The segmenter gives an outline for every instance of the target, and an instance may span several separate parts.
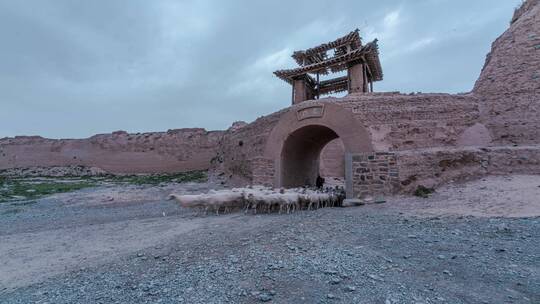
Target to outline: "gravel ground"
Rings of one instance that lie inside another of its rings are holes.
[[[0,256],[5,260],[0,262],[0,303],[343,303],[540,303],[540,219],[534,216],[494,217],[489,215],[471,216],[456,212],[455,198],[448,189],[463,189],[455,194],[465,201],[464,193],[475,193],[473,188],[496,183],[511,190],[525,179],[537,188],[540,178],[518,176],[505,181],[495,178],[465,185],[455,185],[426,200],[408,198],[400,203],[398,198],[389,199],[388,203],[354,208],[330,208],[285,215],[256,215],[230,214],[222,216],[197,216],[162,198],[171,188],[135,189],[127,192],[153,193],[131,202],[112,203],[106,198],[83,203],[66,204],[68,199],[89,197],[104,189],[90,190],[44,199],[22,207],[23,211],[16,213],[5,213],[10,206],[0,206]],[[173,191],[200,191],[210,186],[201,183]],[[534,200],[526,206],[538,206],[537,197],[526,195]],[[486,197],[486,201],[502,195],[497,191]],[[537,190],[521,187],[520,193]],[[453,202],[448,210],[443,209],[446,202]],[[516,209],[511,201],[507,201],[510,210]],[[429,212],[422,212],[422,206],[428,206]],[[411,206],[420,211],[415,215]]]

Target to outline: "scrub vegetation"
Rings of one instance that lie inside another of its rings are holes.
[[[206,171],[192,171],[179,173],[152,175],[110,175],[95,177],[49,177],[15,178],[0,176],[0,202],[24,200],[36,199],[47,195],[70,192],[92,187],[120,184],[147,185],[153,186],[166,183],[204,182],[207,178]]]

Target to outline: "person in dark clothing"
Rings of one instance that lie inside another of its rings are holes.
[[[321,189],[322,189],[325,182],[325,179],[323,178],[319,175],[318,174],[316,181],[316,188]]]

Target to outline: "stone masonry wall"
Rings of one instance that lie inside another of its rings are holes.
[[[400,189],[399,178],[399,171],[395,153],[379,152],[375,153],[357,154],[351,155],[351,161],[350,161],[352,177],[352,194],[354,198],[364,198],[368,196],[379,195],[384,195],[396,193]]]

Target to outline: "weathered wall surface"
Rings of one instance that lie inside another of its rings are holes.
[[[474,92],[483,95],[489,96],[522,93],[537,93],[540,88],[540,54],[540,0],[528,0],[523,6],[516,11],[509,28],[498,38],[493,42],[491,52],[487,55],[485,65],[480,76],[475,85]]]
[[[498,144],[530,144],[539,142],[540,134],[540,20],[540,0],[528,0],[516,11],[510,27],[493,43],[491,52],[487,56],[485,65],[473,91],[480,100],[482,113],[482,119],[492,134],[494,142]]]
[[[404,151],[396,153],[398,162],[402,191],[412,191],[419,184],[429,187],[435,187],[447,182],[465,180],[475,178],[489,174],[508,174],[512,173],[529,174],[540,174],[540,145],[532,146],[499,146],[483,148],[473,147],[454,149],[429,149],[417,151]]]
[[[211,160],[215,155],[219,141],[223,135],[222,131],[209,132],[203,129],[179,129],[166,132],[131,134],[121,131],[110,134],[96,135],[86,139],[48,139],[36,136],[8,138],[0,139],[0,169],[34,167],[67,166],[79,166],[96,167],[112,173],[148,173],[173,172],[208,169]]]
[[[231,185],[238,185],[249,184],[253,179],[253,160],[262,156],[264,152],[266,141],[272,129],[277,123],[285,111],[281,111],[259,118],[251,123],[231,128],[225,132],[220,142],[216,157],[212,159],[211,166],[211,177],[218,178]]]
[[[321,152],[320,161],[320,168],[319,168],[321,176],[325,178],[337,177],[338,178],[345,178],[345,161],[344,157],[345,149],[342,141],[338,138],[330,142],[325,146]]]
[[[477,100],[473,95],[427,94],[418,94],[406,95],[394,93],[372,93],[368,94],[352,94],[342,98],[326,98],[315,101],[307,101],[259,119],[252,123],[235,130],[228,131],[224,136],[218,152],[217,163],[211,167],[233,184],[250,183],[253,178],[253,165],[252,160],[263,157],[268,137],[283,115],[290,111],[297,111],[302,108],[329,103],[336,103],[351,112],[354,116],[369,132],[375,150],[381,152],[436,147],[453,147],[462,140],[463,134],[477,123],[480,116],[480,112]],[[344,158],[335,145],[330,145],[327,150],[323,150],[322,170],[326,173],[334,173],[339,171]]]
[[[413,94],[407,95],[392,93],[374,93],[361,95],[351,95],[343,99],[340,104],[352,111],[356,118],[364,124],[369,130],[374,147],[376,151],[395,151],[434,147],[448,147],[455,146],[466,129],[474,125],[480,117],[480,113],[476,98],[470,94],[462,95],[440,94]]]
[[[396,154],[389,152],[375,152],[358,155],[349,155],[350,159],[351,171],[350,181],[351,185],[350,189],[352,197],[365,197],[373,195],[393,193],[400,190],[399,172]]]
[[[350,155],[351,169],[351,187],[354,197],[362,197],[401,192],[413,192],[419,184],[433,189],[444,183],[455,181],[464,181],[492,174],[510,174],[514,173],[527,174],[540,174],[540,145],[522,146],[507,146],[444,148],[434,148],[393,152],[381,152]]]

